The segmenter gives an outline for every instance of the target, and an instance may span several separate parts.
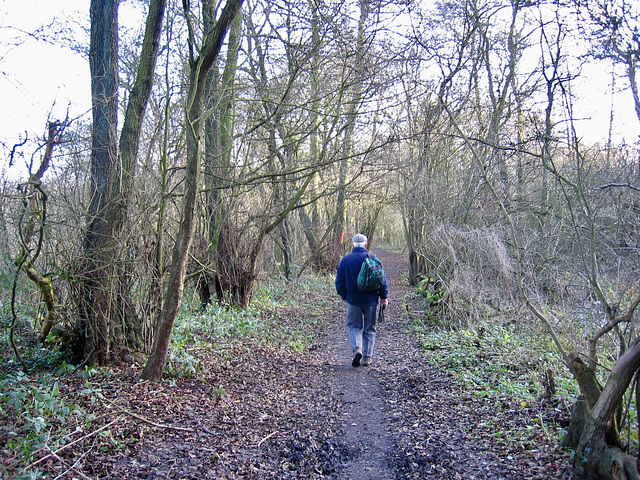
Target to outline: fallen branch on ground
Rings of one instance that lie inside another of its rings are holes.
[[[94,431],[70,443],[63,446],[56,450],[33,462],[19,472],[18,476],[22,474],[31,468],[41,463],[47,459],[53,457],[57,457],[57,454],[66,449],[86,439],[96,435],[102,431],[108,428],[116,423],[122,419],[121,417],[117,417],[116,419]]]

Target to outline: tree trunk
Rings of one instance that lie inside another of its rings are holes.
[[[129,295],[126,268],[120,260],[120,237],[125,221],[142,124],[152,85],[166,0],[151,0],[136,78],[127,106],[120,139],[120,157],[117,148],[117,92],[118,84],[117,65],[118,47],[117,18],[118,0],[91,0],[91,15],[90,65],[92,85],[93,128],[91,162],[91,200],[88,212],[88,222],[84,240],[85,262],[78,330],[80,335],[84,357],[95,351],[94,363],[103,364],[112,359],[112,350],[119,350],[127,344],[134,349],[141,348],[141,326]]]
[[[320,99],[321,95],[320,86],[320,67],[321,63],[320,50],[321,41],[320,36],[320,21],[317,2],[309,1],[311,12],[312,51],[310,59],[311,103],[310,115],[309,152],[310,157],[315,164],[321,164],[321,151],[319,147],[319,139],[318,130],[320,126]],[[331,265],[327,265],[324,248],[322,250],[318,230],[319,224],[318,201],[311,203],[308,208],[312,211],[310,216],[305,207],[301,207],[298,211],[301,225],[309,246],[311,264],[316,271],[323,272],[331,269]],[[311,197],[317,197],[316,180],[315,177],[311,187]]]
[[[285,219],[279,226],[280,243],[280,247],[283,259],[283,263],[282,272],[287,280],[291,280],[292,270],[292,256],[290,236],[290,231],[287,219]]]
[[[408,209],[408,213],[404,216],[403,221],[404,233],[408,248],[409,264],[409,284],[416,287],[427,272],[423,261],[421,261],[421,255],[419,251],[417,251],[416,246],[421,240],[421,232],[417,231],[416,223],[419,221],[416,218],[416,208],[411,205]]]
[[[583,395],[589,409],[593,408],[597,402],[602,392],[602,388],[598,381],[594,371],[589,368],[582,360],[580,357],[575,354],[571,356],[571,363],[570,367]]]
[[[317,233],[319,221],[311,219],[303,206],[298,211],[301,226],[309,247],[310,262],[315,270],[319,272],[324,272],[329,271],[331,266],[326,264],[324,253],[321,249]]]
[[[103,363],[109,358],[112,334],[111,330],[116,312],[111,297],[113,291],[111,283],[116,245],[111,232],[116,221],[112,216],[119,213],[110,208],[115,195],[113,178],[117,168],[117,89],[118,85],[117,64],[117,0],[92,0],[90,8],[91,30],[89,60],[90,64],[93,119],[90,200],[84,244],[85,257],[84,278],[78,329],[83,339],[81,356],[85,357],[94,351],[96,355],[94,362]]]
[[[20,186],[19,190],[23,191],[25,212],[21,218],[26,217],[26,221],[20,223],[20,235],[21,243],[19,253],[13,263],[25,272],[30,280],[38,287],[47,310],[47,315],[43,323],[38,339],[39,343],[44,343],[50,331],[58,320],[58,307],[50,277],[39,272],[34,265],[40,252],[44,238],[44,224],[46,220],[47,195],[41,184],[43,176],[50,164],[54,148],[58,143],[64,129],[63,125],[58,122],[49,122],[45,150],[39,170],[31,175],[27,184]],[[36,234],[38,235],[37,241],[33,245]]]
[[[253,247],[250,251],[246,246],[248,241],[243,241],[241,232],[233,227],[230,221],[226,221],[223,225],[219,236],[218,253],[218,268],[216,272],[215,287],[218,301],[222,304],[244,308],[248,306],[252,298],[255,275],[254,271],[256,259],[264,237],[260,235],[253,239]]]
[[[167,49],[167,56],[165,68],[165,81],[166,95],[164,99],[164,114],[162,147],[159,167],[161,176],[160,181],[159,203],[155,233],[155,240],[152,269],[152,282],[149,294],[148,305],[146,309],[148,314],[143,331],[145,346],[145,352],[148,352],[152,344],[156,325],[158,324],[162,308],[164,294],[163,289],[163,283],[165,268],[164,238],[165,232],[165,214],[168,203],[168,190],[169,182],[168,171],[170,115],[171,96],[170,92],[169,75],[170,64],[169,59],[169,49]],[[171,41],[169,29],[167,35],[167,44]]]
[[[219,53],[224,38],[229,26],[240,10],[243,0],[229,0],[210,34],[205,37],[205,44],[199,57],[190,61],[190,80],[186,111],[187,151],[187,162],[185,172],[185,190],[183,200],[182,220],[173,250],[171,267],[163,306],[150,357],[142,373],[142,378],[151,381],[160,381],[166,362],[172,329],[182,299],[188,256],[195,228],[195,209],[196,199],[199,189],[199,176],[201,156],[201,140],[204,128],[203,110],[206,82],[210,70]]]
[[[225,66],[221,77],[214,66],[207,81],[207,96],[213,114],[207,119],[205,135],[205,185],[207,193],[207,243],[208,261],[202,262],[208,265],[202,276],[201,282],[206,284],[206,291],[210,294],[205,303],[210,303],[212,294],[216,291],[216,277],[219,263],[220,249],[220,234],[224,222],[228,222],[228,212],[231,200],[224,197],[221,193],[229,190],[231,167],[231,154],[233,143],[236,98],[235,81],[242,23],[242,15],[237,15],[230,27]],[[214,11],[208,17],[213,18]]]
[[[351,243],[345,240],[346,216],[346,183],[349,161],[353,151],[353,140],[356,118],[362,101],[364,85],[364,60],[367,46],[365,32],[366,23],[370,12],[371,4],[370,0],[361,0],[360,5],[360,14],[356,41],[355,62],[353,69],[355,76],[352,83],[353,89],[347,109],[342,152],[342,159],[340,165],[338,183],[338,192],[336,204],[334,235],[334,247],[332,252],[336,267],[343,252],[345,243]]]
[[[594,479],[639,478],[638,469],[636,459],[625,454],[616,446],[607,442],[606,435],[615,412],[636,371],[640,368],[640,341],[633,345],[618,361],[609,376],[606,384],[596,403],[589,413],[587,420],[575,457],[575,467],[578,474]]]

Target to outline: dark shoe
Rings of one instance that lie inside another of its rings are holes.
[[[360,349],[356,349],[354,357],[352,362],[352,366],[354,367],[358,367],[361,365],[362,353]]]
[[[364,356],[361,363],[362,366],[370,366],[372,363],[372,357],[368,356]]]

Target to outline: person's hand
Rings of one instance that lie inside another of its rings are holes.
[[[387,298],[385,298],[380,300],[382,301],[379,303],[383,304],[381,305],[385,307],[387,306],[389,302]]]

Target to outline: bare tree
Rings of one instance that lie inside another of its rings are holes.
[[[203,116],[207,79],[210,71],[219,53],[225,36],[229,27],[241,8],[242,0],[229,0],[218,18],[203,38],[203,44],[197,57],[192,49],[196,47],[192,27],[189,42],[191,50],[189,60],[190,72],[185,119],[187,135],[187,163],[185,173],[185,186],[182,215],[180,226],[173,250],[172,261],[162,311],[157,328],[151,353],[142,373],[142,379],[157,381],[161,379],[166,361],[173,326],[182,298],[188,257],[195,229],[195,211],[196,199],[200,186],[201,145],[205,122]],[[192,12],[187,9],[185,13],[188,19]],[[213,11],[206,8],[208,0],[206,0],[204,11]]]
[[[345,233],[346,219],[345,215],[346,203],[347,176],[350,158],[353,154],[354,139],[356,120],[362,104],[366,79],[364,73],[365,59],[371,40],[367,35],[366,27],[370,15],[375,7],[375,2],[367,0],[360,0],[360,12],[357,27],[353,65],[349,65],[351,73],[347,77],[347,83],[344,95],[345,97],[346,113],[345,124],[343,132],[343,148],[341,154],[342,159],[339,165],[339,170],[333,240],[332,252],[332,259],[335,267],[342,255],[344,246],[350,244],[345,239]]]
[[[230,191],[229,180],[232,164],[233,141],[236,117],[237,90],[236,77],[241,39],[242,23],[242,15],[238,15],[230,27],[227,53],[222,74],[218,70],[217,64],[213,66],[208,83],[208,99],[210,112],[205,129],[205,173],[204,180],[206,192],[206,252],[200,255],[203,260],[203,272],[198,275],[198,286],[203,306],[211,302],[214,295],[220,300],[222,296],[222,290],[219,280],[221,274],[219,258],[226,255],[224,250],[228,245],[225,236],[228,232],[229,213],[232,206],[226,192]],[[208,24],[212,21],[205,19]]]
[[[14,279],[12,291],[11,309],[13,313],[9,335],[9,339],[16,356],[26,372],[27,366],[20,353],[15,342],[15,331],[17,324],[16,304],[17,300],[16,295],[19,274],[22,270],[37,287],[42,297],[47,313],[38,336],[38,341],[43,344],[52,328],[58,321],[59,313],[59,306],[52,283],[51,275],[41,273],[36,264],[38,258],[43,251],[45,239],[45,225],[47,221],[47,213],[48,195],[42,183],[44,175],[47,171],[51,163],[54,149],[60,142],[67,122],[49,121],[44,151],[40,164],[35,172],[31,172],[28,181],[19,185],[18,189],[21,193],[23,206],[18,225],[18,251],[14,260],[17,270],[14,275]]]
[[[94,356],[92,361],[101,364],[110,361],[113,355],[126,345],[136,348],[139,341],[139,322],[130,302],[125,273],[118,257],[120,236],[126,217],[142,122],[151,90],[166,0],[154,0],[150,2],[141,54],[136,79],[128,102],[118,148],[117,129],[118,72],[117,68],[118,42],[117,22],[118,2],[113,0],[92,0],[91,5],[91,39],[89,56],[92,79],[93,129],[92,138],[90,203],[87,215],[87,227],[84,240],[85,260],[78,329],[84,357]]]

